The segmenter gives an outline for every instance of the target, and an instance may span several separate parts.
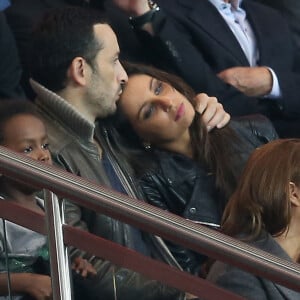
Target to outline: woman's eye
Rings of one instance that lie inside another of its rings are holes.
[[[24,153],[28,153],[32,152],[33,148],[31,147],[26,147],[23,151]]]
[[[50,149],[49,148],[49,143],[46,143],[42,145],[42,148],[46,150]]]
[[[155,95],[159,95],[161,92],[163,87],[163,83],[160,81],[158,81],[154,91]]]
[[[144,115],[144,119],[149,119],[152,115],[155,110],[155,109],[154,105],[150,105],[145,111]]]

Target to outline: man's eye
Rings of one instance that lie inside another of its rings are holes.
[[[23,151],[24,153],[28,153],[32,152],[33,148],[31,147],[26,147]]]
[[[161,92],[163,88],[163,83],[160,81],[158,81],[154,91],[155,95],[159,95]]]
[[[42,145],[42,148],[46,150],[50,149],[49,148],[49,143],[46,143]]]
[[[155,109],[154,105],[150,105],[149,108],[146,109],[143,117],[145,118],[143,119],[149,119],[153,114],[155,110]]]

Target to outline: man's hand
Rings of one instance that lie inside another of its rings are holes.
[[[200,93],[196,95],[195,100],[195,110],[201,114],[203,120],[207,127],[208,131],[216,127],[221,128],[228,124],[230,120],[230,115],[226,112],[225,112],[221,103],[219,103],[216,97],[210,97],[206,94],[204,93]]]
[[[146,0],[113,0],[114,4],[129,15],[132,16],[139,16],[149,11],[150,11],[150,9],[148,5],[148,1]]]
[[[272,75],[268,68],[264,67],[232,67],[234,68],[229,68],[217,74],[218,77],[225,82],[233,86],[240,91],[246,95],[254,97],[264,96],[270,93],[272,88],[273,82]]]
[[[80,257],[77,257],[73,260],[72,265],[72,269],[81,274],[82,277],[87,277],[88,275],[92,275],[92,276],[97,274],[96,270],[94,268],[87,260]]]

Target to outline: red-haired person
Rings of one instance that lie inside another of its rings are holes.
[[[300,258],[300,139],[276,140],[259,148],[252,154],[245,168],[237,189],[229,201],[223,216],[222,227],[223,232],[231,236],[241,239],[254,246],[286,260],[298,263]],[[300,293],[232,266],[219,262],[215,262],[207,278],[222,287],[230,290],[248,299],[272,299],[281,300],[285,299],[294,300],[300,299]]]

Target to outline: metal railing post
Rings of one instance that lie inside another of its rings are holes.
[[[64,221],[63,211],[62,204],[59,200],[56,195],[48,190],[44,190],[45,202],[46,219],[49,243],[50,263],[51,270],[51,274],[53,297],[54,300],[72,300],[72,292],[70,278],[70,274],[69,261],[67,247],[65,247],[63,239],[62,225]]]

